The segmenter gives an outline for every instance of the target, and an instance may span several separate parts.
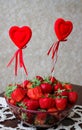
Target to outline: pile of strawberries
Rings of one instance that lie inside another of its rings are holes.
[[[64,110],[69,104],[73,104],[76,103],[78,96],[77,91],[76,93],[73,89],[73,86],[69,83],[63,83],[59,81],[53,76],[51,76],[44,78],[40,76],[36,76],[33,80],[25,80],[23,83],[19,84],[13,84],[15,85],[10,84],[7,88],[5,94],[5,96],[9,103],[25,109],[32,110],[36,110],[40,111],[40,110],[44,111],[53,112],[59,110]]]

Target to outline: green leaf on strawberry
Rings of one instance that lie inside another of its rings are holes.
[[[25,104],[21,102],[17,102],[16,105],[18,106],[26,109],[27,108]]]
[[[44,80],[44,82],[51,84],[53,83],[51,82],[49,77],[45,77]]]
[[[32,80],[33,85],[32,83],[32,88],[36,87],[34,86],[38,86],[42,83],[41,82],[39,79],[35,78]]]
[[[8,98],[10,98],[12,93],[17,87],[16,85],[14,86],[10,86],[12,85],[8,86],[7,87],[5,92],[5,96]]]

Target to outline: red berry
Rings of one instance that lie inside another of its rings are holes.
[[[71,103],[75,103],[77,101],[78,97],[78,96],[77,92],[73,91],[71,92],[69,92],[68,98],[70,102]]]
[[[42,112],[40,113],[41,112],[37,113],[37,114],[35,118],[35,123],[34,121],[35,125],[44,125],[44,124],[46,120],[47,114]]]
[[[49,78],[51,82],[52,83],[53,83],[57,82],[56,78],[52,76],[49,77]]]
[[[66,108],[67,104],[67,98],[60,97],[62,98],[56,97],[55,102],[56,102],[56,106],[58,110],[64,110]]]
[[[59,89],[57,90],[55,95],[60,96],[64,96],[68,97],[68,91],[67,91],[64,89]]]
[[[32,88],[32,82],[29,80],[25,80],[22,84],[23,88],[27,89]]]
[[[48,83],[43,83],[41,84],[42,92],[45,93],[51,93],[52,91],[52,86]]]
[[[58,89],[62,89],[62,84],[58,82],[54,87],[54,90],[57,91]]]
[[[48,109],[55,106],[55,100],[52,98],[46,97],[44,98],[40,98],[39,100],[40,108],[44,109]]]
[[[18,102],[22,100],[24,97],[26,93],[24,89],[22,88],[17,88],[12,92],[11,97],[12,99]]]
[[[16,105],[16,101],[12,99],[9,99],[10,104]]]
[[[26,80],[21,84],[23,88],[26,88],[26,86],[29,82],[29,80]]]
[[[30,100],[32,99],[28,100],[27,105],[26,103],[27,109],[31,110],[35,110],[39,108],[39,104],[38,100]]]
[[[43,80],[44,79],[40,76],[36,76],[36,80],[37,79],[42,82]]]
[[[43,96],[42,91],[40,86],[36,86],[35,88],[28,89],[27,94],[28,97],[32,99],[36,100],[42,97]]]
[[[64,88],[69,91],[72,91],[73,88],[71,84],[66,84],[68,83],[64,84]]]

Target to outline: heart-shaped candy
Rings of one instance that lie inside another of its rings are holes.
[[[71,21],[65,21],[64,19],[60,18],[58,19],[57,19],[54,25],[54,29],[57,36],[60,41],[65,40],[65,39],[71,32],[73,28],[73,25]]]
[[[30,40],[32,35],[32,31],[31,31],[30,27],[26,26],[20,27],[16,26],[12,26],[9,31],[9,35],[11,39],[17,47],[22,49],[29,41]]]

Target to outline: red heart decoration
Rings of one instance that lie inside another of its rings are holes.
[[[73,25],[71,21],[65,21],[64,19],[60,18],[58,19],[57,19],[54,25],[54,29],[57,36],[60,41],[65,40],[65,39],[71,32],[73,28]]]
[[[23,48],[29,41],[32,35],[32,33],[31,29],[27,26],[25,26],[21,27],[21,28],[17,26],[12,26],[14,27],[11,27],[9,31],[9,35],[11,39],[15,44],[18,48]]]

